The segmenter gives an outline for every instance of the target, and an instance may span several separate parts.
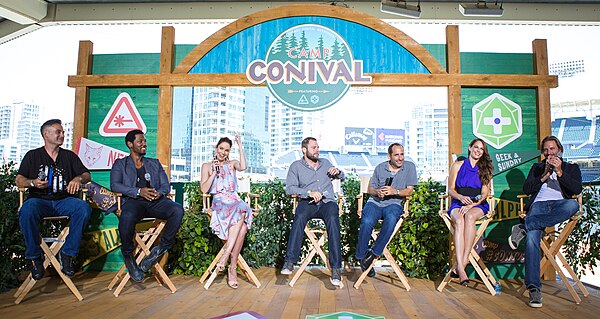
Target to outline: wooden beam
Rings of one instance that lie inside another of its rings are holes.
[[[86,137],[88,128],[89,98],[89,87],[85,86],[75,86],[75,98],[73,130],[73,151],[78,147],[77,142],[80,137]],[[90,41],[80,41],[79,46],[77,69],[77,76],[88,76],[92,73],[93,50],[93,43]]]
[[[511,87],[536,88],[540,86],[549,87],[558,87],[558,76],[540,75],[506,74],[366,74],[373,78],[372,86],[399,86],[422,87],[440,87],[453,85],[467,87]],[[246,79],[246,74],[118,74],[113,75],[81,75],[69,76],[67,84],[71,87],[125,87],[129,86],[142,87],[155,87],[164,85],[183,86],[255,86]]]
[[[173,73],[180,74],[187,74],[196,63],[207,53],[214,47],[234,34],[246,29],[264,22],[279,19],[283,17],[314,16],[330,17],[348,21],[370,28],[377,31],[398,43],[402,43],[402,46],[411,53],[433,74],[446,73],[440,63],[419,43],[401,31],[380,19],[362,12],[348,8],[339,6],[334,6],[327,4],[318,4],[312,5],[298,4],[277,7],[257,12],[236,20],[213,34],[192,50],[180,63],[175,69]]]
[[[162,85],[159,87],[158,108],[158,119],[157,140],[156,151],[157,157],[163,165],[168,176],[170,176],[171,148],[172,140],[172,120],[173,98],[173,87],[170,85]],[[160,61],[160,75],[168,75],[172,73],[174,61],[174,46],[175,30],[173,26],[162,27],[162,35]]]
[[[551,135],[551,115],[550,92],[550,87],[557,87],[555,86],[550,86],[540,85],[537,89],[537,108],[538,142],[545,136]],[[533,58],[534,74],[542,76],[548,76],[549,72],[548,65],[547,40],[537,39],[532,42],[533,50]]]
[[[551,135],[551,116],[550,93],[549,87],[541,86],[537,88],[536,94],[537,130],[538,142],[542,140],[545,136]],[[547,41],[544,39],[537,39],[532,42],[533,52],[533,58],[534,74],[543,75],[549,75],[547,48]],[[556,271],[551,267],[547,267],[545,271],[542,275],[542,279],[556,281]],[[551,232],[555,230],[554,227],[547,227],[546,231]],[[548,242],[551,243],[553,239],[549,239]]]
[[[462,153],[462,103],[461,86],[459,82],[448,86],[448,139],[449,145],[448,164],[452,165],[452,155]],[[448,77],[453,76],[460,75],[460,61],[459,38],[458,26],[446,26],[446,56]]]

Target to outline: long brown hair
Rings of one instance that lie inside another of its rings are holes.
[[[487,185],[491,181],[492,177],[493,170],[493,166],[487,147],[486,143],[480,138],[476,138],[469,143],[468,155],[470,155],[470,148],[478,141],[482,143],[483,147],[483,153],[477,164],[478,167],[479,177],[483,185]]]

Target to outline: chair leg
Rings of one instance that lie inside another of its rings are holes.
[[[310,253],[306,256],[298,270],[297,270],[289,284],[290,287],[293,287],[296,282],[304,271],[305,269],[317,252],[317,251],[314,247],[308,252]]]
[[[245,273],[246,277],[252,281],[256,286],[258,288],[260,288],[261,284],[260,282],[251,269],[241,254],[238,257],[238,262],[237,262],[240,267]]]
[[[566,259],[560,251],[559,251],[557,255],[563,266],[569,273],[572,279],[577,286],[585,297],[589,297],[589,292],[585,286],[584,286],[579,277],[574,271],[570,265],[568,264]]]
[[[204,273],[201,277],[199,281],[200,283],[204,283],[204,282],[209,276],[213,271],[214,266],[215,267],[224,251],[225,247],[223,246],[211,263]]]
[[[75,296],[80,302],[83,298],[79,291],[73,283],[69,277],[62,273],[60,264],[53,253],[47,245],[42,241],[41,245],[42,249],[56,270],[58,274],[65,283],[69,289]]]
[[[473,250],[469,256],[469,261],[471,265],[472,265],[491,295],[495,296],[496,294],[495,288],[490,281],[483,269],[480,265],[477,260],[472,254]],[[487,271],[487,268],[484,264],[483,266]]]
[[[565,285],[565,286],[577,304],[581,304],[581,299],[577,293],[574,289],[569,283],[564,273],[560,268],[557,263],[555,259],[551,254],[549,249],[546,244],[542,243],[541,248],[547,258],[547,260],[553,267]],[[539,267],[543,270],[545,268]]]
[[[411,290],[410,284],[409,286],[408,280],[395,260],[387,248],[385,248],[383,252],[383,254],[388,262],[389,262],[392,268],[408,292],[409,291]]]

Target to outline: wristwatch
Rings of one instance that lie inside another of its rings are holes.
[[[396,195],[399,195],[400,191],[401,190],[396,189]]]
[[[138,188],[137,190],[136,197],[140,197],[141,188]]]
[[[35,187],[34,182],[33,178],[32,180],[31,178],[29,185],[31,187]]]

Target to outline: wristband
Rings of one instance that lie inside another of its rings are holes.
[[[141,188],[138,188],[137,190],[136,197],[140,197]]]
[[[310,197],[311,191],[309,191],[311,190],[307,191],[307,197]]]
[[[35,187],[34,182],[33,178],[32,180],[31,178],[29,185],[31,187]]]

